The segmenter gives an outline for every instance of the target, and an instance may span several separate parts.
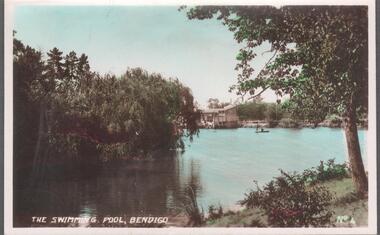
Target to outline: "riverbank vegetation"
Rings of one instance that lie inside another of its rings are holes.
[[[341,116],[334,114],[329,114],[321,121],[316,121],[313,119],[308,119],[293,112],[291,102],[288,98],[281,102],[279,99],[277,103],[266,102],[259,96],[251,100],[243,103],[236,104],[237,108],[237,113],[241,127],[256,127],[259,123],[259,126],[273,128],[273,127],[288,128],[296,128],[309,127],[313,128],[318,127],[343,128],[343,119]],[[356,114],[358,118],[357,117],[356,123],[359,128],[368,128],[368,121],[367,112],[362,109],[358,109]],[[221,102],[216,98],[209,98],[207,108],[212,109],[219,109],[231,104],[230,102]]]
[[[321,127],[339,128],[343,127],[343,122],[342,117],[334,114],[325,116],[324,120],[315,122],[313,119],[309,120],[293,114],[292,110],[289,106],[290,101],[286,100],[281,103],[269,103],[256,98],[254,100],[237,105],[237,112],[242,127],[255,127],[258,123],[262,127],[267,127],[271,128],[276,127],[284,128]],[[357,110],[358,117],[356,121],[357,126],[361,128],[368,128],[368,122],[367,113],[361,109]]]
[[[238,105],[237,111],[239,118],[239,120],[243,121],[250,120],[264,120],[268,122],[273,121],[277,121],[281,120],[284,116],[289,116],[284,109],[281,104],[272,103],[264,102],[260,100],[253,100],[255,101],[248,102],[241,104]]]
[[[148,72],[140,68],[128,69],[125,74],[118,76],[109,74],[101,75],[91,70],[87,56],[83,54],[79,56],[73,51],[65,55],[55,47],[46,54],[29,47],[18,40],[14,39],[13,61],[14,77],[14,167],[19,168],[33,168],[34,174],[41,175],[48,164],[63,163],[70,163],[88,165],[99,162],[120,159],[145,158],[153,155],[154,151],[184,148],[183,138],[191,138],[199,132],[196,121],[199,117],[199,112],[195,109],[193,96],[189,88],[181,84],[178,79],[166,78],[159,74]]]
[[[245,198],[238,202],[243,208],[237,211],[228,210],[225,213],[221,207],[210,206],[208,214],[203,223],[203,226],[214,227],[304,227],[367,226],[368,203],[367,198],[362,198],[355,191],[354,185],[350,179],[352,172],[347,164],[338,164],[332,159],[325,162],[321,162],[319,166],[307,169],[300,173],[296,172],[288,173],[280,170],[280,176],[276,177],[267,184],[260,186],[256,183],[255,189],[245,194]]]
[[[367,226],[368,221],[368,199],[358,197],[355,193],[355,188],[352,182],[348,177],[343,179],[336,179],[318,184],[326,189],[334,196],[330,204],[327,208],[332,214],[330,221],[326,221],[326,226],[328,223],[332,227],[354,227]],[[255,208],[245,208],[238,211],[228,211],[216,219],[207,219],[205,223],[205,227],[268,227],[268,216],[261,209]]]

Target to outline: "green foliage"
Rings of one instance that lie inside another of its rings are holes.
[[[211,109],[215,109],[222,108],[230,104],[231,103],[225,102],[220,102],[219,99],[215,98],[209,98],[208,101],[208,108]]]
[[[238,105],[237,110],[238,115],[240,120],[261,120],[265,119],[265,113],[267,104],[262,102],[248,102],[250,103],[246,103]]]
[[[32,85],[33,81],[42,79],[42,72],[44,68],[42,60],[42,54],[38,51],[28,46],[24,46],[19,40],[15,39],[13,46],[13,72],[14,76],[13,80],[14,92],[14,105],[13,109],[14,127],[14,139],[19,141],[14,141],[14,165],[21,166],[31,164],[32,158],[21,159],[21,156],[27,156],[34,153],[36,141],[38,137],[39,132],[38,132],[39,110],[40,105],[33,100],[30,88]]]
[[[267,103],[260,101],[251,101],[253,102],[249,102],[242,104],[238,105],[237,110],[239,117],[240,120],[263,120],[265,119],[269,121],[275,120],[279,120],[283,117],[284,113],[282,106],[274,103]]]
[[[339,127],[341,126],[342,122],[342,118],[336,115],[330,115],[326,117],[326,119],[329,123],[330,126]]]
[[[367,7],[361,6],[285,6],[278,8],[271,6],[199,6],[188,9],[187,16],[191,19],[207,19],[215,17],[232,31],[237,42],[242,43],[243,47],[238,53],[237,60],[239,61],[235,69],[239,72],[237,84],[231,88],[241,95],[248,94],[255,94],[261,90],[272,89],[279,95],[289,94],[293,112],[303,119],[318,122],[322,121],[326,115],[334,113],[340,115],[360,108],[365,112],[367,105],[368,69],[368,24]],[[270,41],[273,55],[262,71],[257,71],[255,78],[251,61],[256,58],[255,48],[267,41]]]
[[[329,159],[326,163],[322,161],[321,161],[319,166],[308,169],[307,169],[303,172],[303,176],[307,182],[311,184],[315,184],[321,182],[334,179],[342,179],[348,177],[349,177],[350,172],[349,168],[347,164],[337,164],[334,159]]]
[[[346,205],[351,203],[356,202],[362,199],[359,194],[358,194],[355,192],[351,192],[335,200],[335,205],[337,205],[341,204]]]
[[[290,118],[283,118],[279,121],[278,125],[279,127],[286,128],[299,128],[300,126],[300,122],[297,120]]]
[[[331,205],[332,196],[325,187],[317,185],[309,186],[302,174],[288,174],[281,170],[281,175],[268,183],[261,188],[256,184],[256,189],[246,194],[246,197],[239,203],[248,208],[261,208],[268,217],[268,225],[274,227],[320,227],[329,225],[332,212],[327,209]]]
[[[286,94],[290,96],[289,103],[293,116],[316,124],[324,120],[327,114],[336,114],[342,117],[346,136],[348,152],[353,172],[352,176],[358,191],[364,196],[368,190],[368,184],[359,147],[359,140],[357,136],[357,112],[366,113],[368,108],[368,6],[284,6],[280,7],[268,6],[197,6],[189,9],[187,15],[189,19],[209,19],[215,17],[223,23],[234,35],[235,40],[243,45],[237,56],[238,63],[235,68],[238,72],[237,84],[231,87],[239,95],[250,94],[254,97],[269,89],[274,90],[277,95],[282,96]],[[265,42],[270,42],[272,55],[261,71],[255,72],[252,67],[253,61],[257,57],[255,50]]]
[[[223,209],[219,204],[219,207],[216,207],[212,205],[210,205],[208,209],[208,219],[213,220],[220,218],[224,215],[223,210]]]
[[[35,159],[42,155],[43,149],[48,149],[49,155],[55,157],[64,155],[74,158],[87,151],[101,156],[103,160],[133,157],[144,157],[151,152],[160,149],[167,149],[183,147],[182,138],[187,136],[191,139],[198,134],[198,127],[196,122],[200,114],[196,109],[190,89],[182,85],[177,79],[165,78],[159,74],[150,74],[141,68],[129,69],[124,75],[117,77],[113,75],[100,75],[91,71],[87,57],[84,53],[78,57],[74,51],[65,56],[56,47],[48,52],[46,62],[42,58],[42,53],[22,44],[19,40],[14,39],[15,129],[16,157],[23,156],[23,162],[32,161],[26,157],[31,153],[35,153]]]
[[[249,227],[266,227],[264,223],[263,223],[258,219],[252,219],[251,224],[250,222]]]
[[[283,109],[282,111],[282,106],[275,103],[269,103],[266,109],[265,115],[267,120],[279,120],[283,117],[284,113]]]

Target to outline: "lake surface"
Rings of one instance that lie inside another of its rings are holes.
[[[190,186],[194,189],[198,202],[206,211],[209,205],[220,205],[226,208],[232,208],[236,206],[237,201],[244,198],[244,193],[254,187],[253,180],[257,180],[261,185],[279,174],[279,168],[288,171],[301,171],[307,168],[317,166],[320,162],[333,158],[339,163],[347,161],[344,133],[341,129],[322,128],[284,129],[278,128],[270,129],[269,133],[256,134],[254,129],[242,128],[240,129],[219,130],[205,129],[201,130],[198,138],[194,138],[193,142],[186,141],[186,151],[158,160],[132,162],[102,167],[96,176],[70,179],[60,179],[56,177],[47,180],[44,184],[28,189],[15,189],[14,211],[15,215],[14,220],[16,226],[31,226],[31,216],[146,216],[151,215],[162,216],[175,215],[183,211],[187,198],[185,193]],[[358,130],[365,167],[367,160],[365,149],[366,145],[366,130]]]

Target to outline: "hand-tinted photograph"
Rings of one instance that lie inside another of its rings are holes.
[[[369,71],[369,6],[285,5],[281,6],[263,5],[164,6],[154,5],[31,5],[19,4],[13,8],[13,167],[13,228],[56,227],[141,228],[193,227],[300,228],[367,228],[369,224],[369,198],[373,192],[368,190],[376,173],[370,170],[377,157],[369,149],[370,117],[369,86],[374,79]]]

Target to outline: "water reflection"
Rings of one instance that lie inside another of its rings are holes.
[[[347,161],[346,148],[343,131],[339,129],[324,128],[291,130],[278,128],[272,129],[269,134],[261,135],[256,134],[253,129],[243,128],[234,130],[202,130],[199,137],[186,150],[184,154],[176,153],[162,154],[158,160],[112,164],[96,168],[83,166],[79,175],[70,170],[51,166],[44,170],[45,174],[39,182],[30,187],[28,177],[24,171],[15,171],[16,183],[14,189],[14,226],[31,226],[31,216],[40,216],[147,216],[151,215],[162,216],[176,215],[183,212],[187,194],[187,189],[191,188],[196,196],[198,205],[206,210],[211,205],[221,205],[225,209],[235,208],[236,204],[253,185],[252,181],[257,180],[261,185],[279,174],[279,168],[288,171],[300,171],[318,165],[321,160],[326,161],[334,157],[339,164]],[[359,135],[364,164],[367,165],[366,144],[366,130],[360,130]]]
[[[60,216],[72,216],[87,217],[96,216],[100,217],[111,216],[163,216],[174,215],[183,212],[183,201],[186,188],[190,185],[200,195],[202,191],[200,186],[201,182],[199,174],[200,166],[194,159],[186,163],[179,153],[175,153],[176,156],[169,156],[155,160],[103,165],[93,176],[83,177],[79,176],[67,179],[64,174],[62,177],[48,175],[36,186],[20,190],[22,187],[15,187],[14,220],[14,226],[33,226],[31,216],[45,216],[49,217]],[[76,226],[88,226],[88,224],[80,224]]]

